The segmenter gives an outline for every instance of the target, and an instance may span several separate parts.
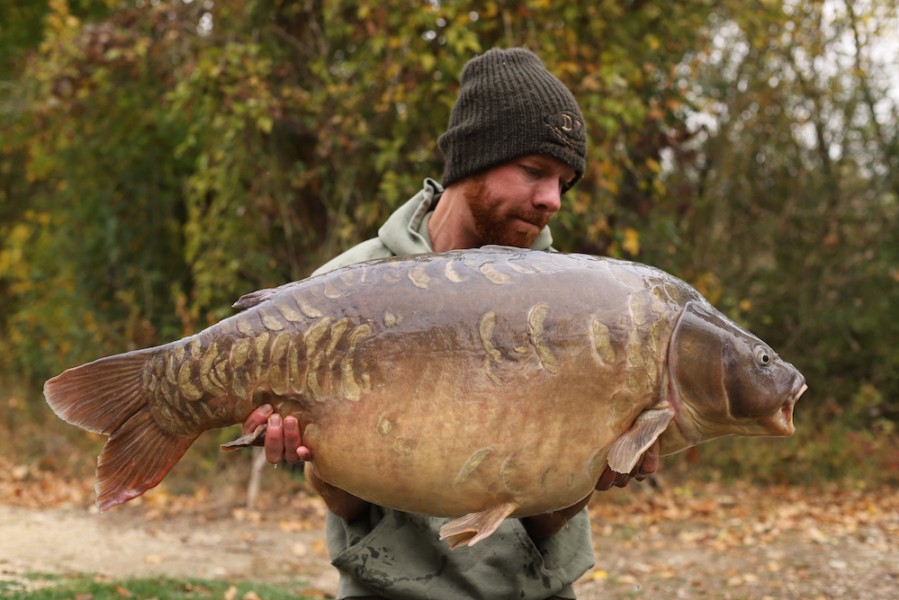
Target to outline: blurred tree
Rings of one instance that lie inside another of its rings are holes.
[[[656,228],[646,255],[656,263],[670,262],[707,295],[768,340],[804,370],[812,388],[831,402],[847,405],[863,386],[873,386],[888,400],[870,411],[874,418],[899,413],[899,328],[885,326],[897,319],[899,302],[899,212],[897,180],[897,98],[889,96],[890,56],[875,60],[878,44],[892,41],[884,33],[896,30],[896,3],[876,2],[794,2],[766,11],[749,12],[740,7],[715,15],[716,31],[710,49],[693,64],[695,96],[702,99],[695,140],[676,149],[666,184],[678,193],[653,218]]]
[[[28,35],[13,87],[3,98],[8,129],[1,137],[3,208],[28,206],[2,221],[4,240],[0,254],[0,275],[7,298],[6,367],[39,379],[66,364],[125,348],[168,340],[229,314],[228,305],[243,292],[301,277],[325,259],[374,232],[390,211],[418,190],[425,175],[438,177],[443,163],[435,146],[455,99],[461,67],[474,55],[493,45],[533,47],[579,97],[587,117],[591,144],[589,177],[569,197],[570,208],[558,223],[561,248],[634,255],[640,250],[637,223],[661,194],[659,156],[683,127],[685,98],[674,82],[681,57],[698,49],[712,2],[622,3],[609,0],[581,8],[546,1],[412,4],[400,1],[238,2],[81,3],[52,0],[28,13],[15,13],[33,33],[40,18],[39,46]]]
[[[47,4],[0,0],[6,12],[1,50],[11,49],[0,69],[0,289],[3,368],[37,379],[94,356],[169,340],[230,314],[229,304],[244,292],[302,277],[322,261],[373,233],[389,212],[417,191],[424,176],[439,177],[443,164],[435,143],[447,122],[462,67],[473,55],[493,46],[527,45],[575,92],[588,122],[588,175],[568,196],[555,225],[558,248],[644,259],[684,277],[734,316],[745,321],[808,372],[811,383],[844,402],[864,383],[888,402],[898,394],[896,329],[882,326],[897,318],[897,112],[876,46],[895,26],[895,0],[714,2],[709,0],[554,3],[547,0],[409,3],[398,0],[150,2],[50,0]]]

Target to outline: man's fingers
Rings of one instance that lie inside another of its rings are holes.
[[[266,423],[269,417],[274,411],[273,407],[269,404],[263,404],[255,409],[245,420],[242,426],[242,433],[245,435],[255,431],[257,427]]]
[[[297,419],[293,416],[286,416],[283,421],[284,425],[284,434],[283,438],[284,458],[291,464],[295,463],[301,459],[298,454],[301,444],[301,436]]]
[[[284,437],[282,420],[280,414],[274,413],[268,419],[268,428],[265,435],[265,443],[264,445],[266,460],[271,463],[278,464],[284,457]]]
[[[640,465],[639,464],[638,474],[644,477],[657,471],[660,464],[660,444],[657,440],[646,452]]]
[[[626,487],[631,478],[631,474],[616,474],[616,477],[614,483],[615,486],[621,488]]]
[[[596,491],[607,491],[612,487],[618,474],[608,466],[606,466],[599,479],[595,487]]]

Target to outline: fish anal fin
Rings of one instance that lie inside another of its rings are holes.
[[[257,445],[256,442],[263,440],[267,429],[267,424],[263,423],[255,428],[253,431],[243,435],[229,442],[220,445],[220,449],[227,452],[234,451],[243,448]]]
[[[111,434],[98,460],[96,488],[97,503],[100,510],[104,511],[139,496],[160,483],[165,476],[184,454],[198,436],[186,436],[167,433],[159,428],[147,407],[133,415]]]
[[[630,429],[620,436],[611,446],[607,460],[610,468],[617,473],[626,474],[631,472],[642,456],[667,428],[674,417],[674,411],[669,407],[646,410],[639,415]]]
[[[464,544],[471,546],[488,537],[498,528],[502,521],[517,509],[518,505],[513,502],[505,502],[479,512],[470,513],[446,523],[440,530],[440,540],[446,540],[452,549]]]

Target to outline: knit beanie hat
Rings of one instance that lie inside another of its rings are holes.
[[[542,154],[554,157],[572,168],[576,174],[563,193],[582,177],[585,169],[586,139],[583,117],[574,97],[561,81],[546,70],[540,58],[526,48],[492,49],[468,62],[462,71],[460,94],[451,112],[447,130],[437,141],[446,161],[441,184],[448,186],[462,179],[522,155]]]

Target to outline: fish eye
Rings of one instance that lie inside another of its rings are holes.
[[[772,354],[769,349],[763,346],[757,346],[755,350],[755,358],[758,365],[764,367],[769,366],[772,362],[773,359]]]

